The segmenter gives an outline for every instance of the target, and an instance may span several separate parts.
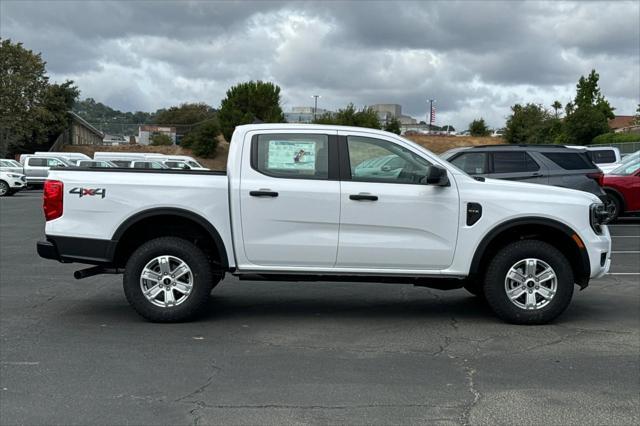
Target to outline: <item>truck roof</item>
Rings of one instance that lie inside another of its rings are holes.
[[[251,131],[258,130],[323,130],[346,131],[373,133],[396,136],[397,138],[399,136],[396,134],[377,129],[349,126],[322,124],[281,123],[262,123],[260,124],[251,124],[239,126],[236,127],[236,131],[244,133]]]

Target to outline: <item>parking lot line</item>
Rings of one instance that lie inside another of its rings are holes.
[[[640,235],[624,236],[613,236],[612,234],[611,238],[640,238]]]
[[[618,253],[619,254],[625,254],[640,253],[640,251],[613,251],[610,253],[614,254]]]
[[[607,273],[607,275],[640,275],[640,272],[619,272],[617,273]]]

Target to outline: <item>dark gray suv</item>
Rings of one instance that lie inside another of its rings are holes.
[[[442,157],[472,176],[512,180],[563,187],[589,192],[599,197],[604,203],[608,200],[601,186],[603,175],[602,171],[591,161],[585,150],[570,148],[560,145],[491,145],[474,147],[449,153],[444,153]]]

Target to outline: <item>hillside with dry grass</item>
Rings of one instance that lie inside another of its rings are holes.
[[[453,148],[459,147],[485,145],[502,144],[506,143],[503,138],[491,137],[464,137],[437,135],[415,134],[405,136],[406,138],[423,146],[433,152],[439,154]]]

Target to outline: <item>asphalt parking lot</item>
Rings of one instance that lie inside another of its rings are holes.
[[[196,323],[162,325],[145,322],[129,307],[123,295],[120,276],[103,275],[76,282],[71,273],[82,266],[53,263],[36,257],[35,242],[43,236],[44,221],[41,211],[41,193],[28,191],[0,201],[0,423],[5,424],[526,424],[610,424],[623,425],[640,424],[640,220],[625,220],[613,226],[613,273],[592,283],[588,289],[576,293],[568,311],[552,325],[532,327],[514,326],[499,322],[480,301],[461,290],[445,292],[402,285],[338,283],[276,283],[240,282],[228,277],[212,294],[209,314]]]

